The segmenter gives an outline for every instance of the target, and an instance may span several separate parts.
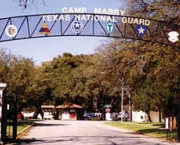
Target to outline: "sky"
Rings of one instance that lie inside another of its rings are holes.
[[[9,41],[0,43],[0,49],[5,48],[9,50],[12,54],[19,55],[28,58],[32,58],[34,61],[36,65],[40,65],[42,62],[51,60],[59,55],[61,55],[65,52],[69,52],[73,54],[73,55],[80,54],[90,54],[94,53],[96,48],[107,38],[93,37],[69,37],[65,36],[67,37],[60,37],[42,38],[22,40]],[[24,9],[18,6],[18,1],[20,0],[1,0],[0,9],[0,18],[10,17],[15,16],[30,15],[34,14],[53,13],[61,13],[62,8],[65,7],[73,7],[71,8],[78,7],[85,7],[88,9],[87,13],[92,13],[94,8],[106,8],[106,9],[110,8],[114,9],[119,8],[121,4],[120,0],[64,0],[44,0],[45,4],[46,5],[44,5],[42,0],[34,0],[34,2],[32,5],[31,1],[33,0],[28,0],[31,2],[27,5],[27,9]]]

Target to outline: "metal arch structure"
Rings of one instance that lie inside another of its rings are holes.
[[[180,48],[180,40],[174,43],[170,42],[168,33],[172,31],[176,31],[180,35],[180,25],[171,24],[171,23],[163,21],[155,21],[157,20],[138,18],[129,16],[115,15],[100,14],[88,13],[55,13],[53,14],[46,14],[30,15],[13,17],[3,18],[0,19],[0,43],[2,42],[16,40],[35,38],[49,37],[66,36],[92,36],[101,37],[122,38],[129,39],[140,40],[148,42],[158,43]],[[147,27],[146,33],[141,37],[136,30],[138,25],[142,25],[144,24],[139,22],[144,22],[149,20],[150,24]],[[80,21],[83,25],[83,29],[78,32],[73,32],[72,27],[74,21]],[[11,37],[7,36],[8,31],[7,28],[9,25],[13,25],[17,28],[17,32],[15,36]],[[49,31],[48,33],[42,33],[41,30],[44,24]],[[111,33],[107,28],[107,24],[110,23],[113,25],[113,30]],[[127,20],[127,22],[123,22],[123,19]]]

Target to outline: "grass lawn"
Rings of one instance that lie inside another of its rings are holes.
[[[165,139],[174,140],[177,138],[177,131],[178,130],[174,129],[170,132],[168,129],[168,136],[166,136],[165,124],[163,123],[143,123],[127,122],[123,122],[113,121],[111,122],[107,122],[106,124],[117,127],[122,128],[133,131],[133,132],[149,135]]]
[[[18,120],[17,127],[17,133],[21,132],[23,130],[33,123],[35,121],[33,120]],[[12,121],[9,121],[8,124],[11,124],[10,126],[7,126],[7,136],[12,136],[12,130],[13,128],[12,127]]]
[[[30,125],[35,121],[33,120],[20,120],[19,122],[18,120],[17,132],[20,132],[21,131]]]

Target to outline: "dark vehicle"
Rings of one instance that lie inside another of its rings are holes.
[[[84,113],[83,117],[84,115],[84,120],[92,120],[94,117],[95,119],[95,117],[94,113]]]
[[[103,117],[102,113],[84,113],[83,118],[84,116],[84,120],[103,120]]]

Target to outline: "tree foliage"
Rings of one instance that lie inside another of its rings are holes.
[[[132,40],[119,39],[112,39],[114,40],[102,44],[97,50],[95,55],[73,55],[69,53],[64,53],[63,56],[59,56],[55,58],[50,62],[36,68],[32,60],[21,57],[17,57],[4,51],[1,51],[0,64],[0,80],[8,84],[7,93],[9,95],[18,95],[22,104],[27,104],[28,101],[33,102],[33,101],[40,105],[50,99],[55,102],[56,105],[64,101],[68,101],[80,104],[90,111],[102,111],[105,104],[110,104],[114,106],[113,110],[120,111],[121,95],[121,87],[124,86],[125,90],[125,95],[124,100],[126,105],[130,99],[132,102],[135,110],[144,110],[148,115],[151,110],[163,112],[166,115],[177,115],[179,112],[178,108],[180,89],[180,58],[179,51],[177,51],[171,46],[164,45]],[[180,26],[180,4],[179,0],[128,0],[124,3],[124,7],[126,10],[126,14],[131,16],[151,19],[168,22],[166,27],[168,31],[176,30],[176,27],[171,26]],[[25,2],[24,8],[27,8],[27,4],[28,0],[18,2]],[[159,31],[151,26],[152,31],[153,30]],[[131,36],[131,31],[126,32]],[[123,24],[117,24],[120,26]]]

